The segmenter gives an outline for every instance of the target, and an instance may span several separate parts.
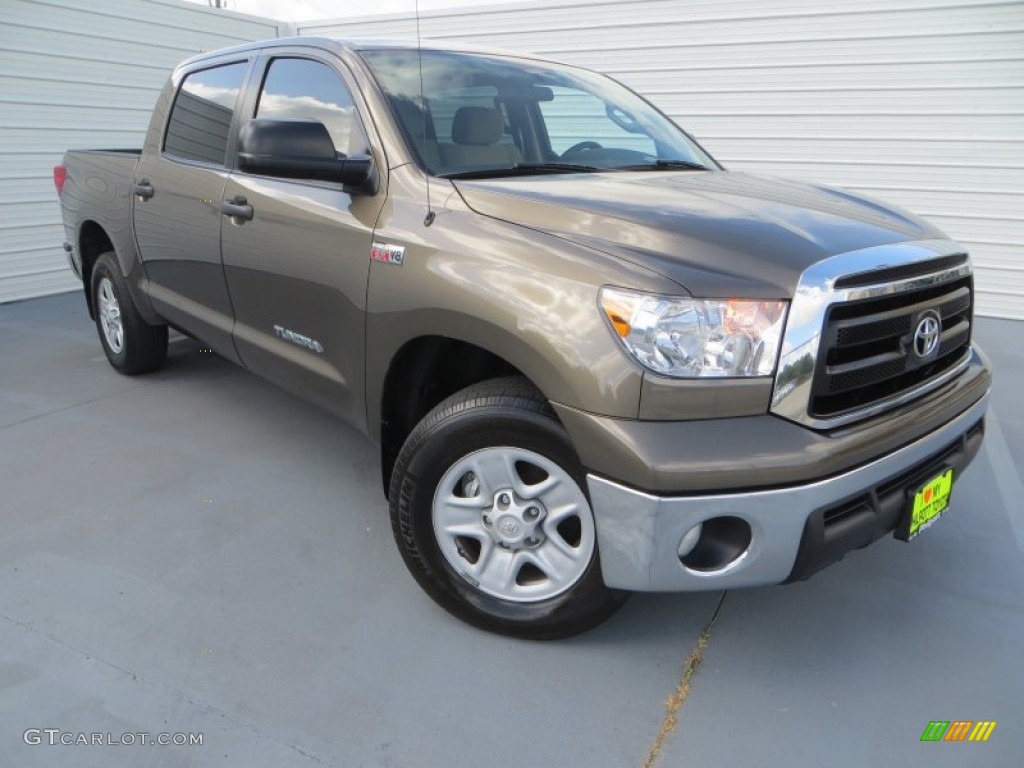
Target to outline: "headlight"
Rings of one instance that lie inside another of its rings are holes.
[[[774,374],[788,303],[780,300],[714,299],[697,299],[647,294],[622,289],[605,287],[600,291],[600,304],[613,330],[631,354],[644,366],[659,374],[678,378],[768,376]]]

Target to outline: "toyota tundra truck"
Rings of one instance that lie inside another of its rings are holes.
[[[990,381],[986,360],[972,341],[974,291],[970,255],[934,226],[898,208],[836,188],[728,171],[657,107],[613,79],[575,66],[452,45],[298,37],[249,44],[195,56],[177,67],[158,98],[142,150],[71,150],[54,170],[71,262],[110,365],[126,376],[152,372],[166,359],[169,327],[338,416],[376,443],[395,542],[415,581],[445,610],[480,628],[525,638],[559,638],[587,630],[610,616],[632,591],[718,590],[797,581],[886,535],[910,542],[941,517],[982,441]]]

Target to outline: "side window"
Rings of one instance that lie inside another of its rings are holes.
[[[585,141],[596,141],[606,148],[625,149],[656,155],[657,151],[653,139],[642,131],[635,133],[628,131],[608,116],[605,103],[595,96],[584,91],[566,87],[552,86],[553,100],[539,103],[548,134],[552,150],[560,155],[575,144]]]
[[[358,118],[350,93],[338,75],[327,65],[312,60],[293,58],[279,58],[272,60],[262,87],[255,116],[259,118],[307,118],[319,120],[327,128],[337,152],[347,155],[366,153],[368,149],[366,138]]]
[[[164,152],[175,157],[224,165],[231,121],[248,64],[241,62],[199,71],[187,75],[180,87],[169,116],[164,141]]]

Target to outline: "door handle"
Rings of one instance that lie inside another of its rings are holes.
[[[143,179],[133,185],[133,194],[140,200],[144,201],[153,197],[154,193],[154,189],[148,179]]]
[[[253,207],[247,203],[247,199],[241,195],[237,195],[230,201],[222,201],[221,206],[221,210],[222,214],[236,220],[234,223],[240,224],[244,221],[252,220],[253,216]]]

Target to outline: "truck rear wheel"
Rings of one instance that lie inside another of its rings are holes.
[[[583,472],[568,437],[541,394],[522,378],[504,378],[481,383],[460,391],[434,408],[411,433],[397,459],[389,493],[393,531],[404,561],[422,588],[440,605],[459,618],[485,630],[532,639],[555,639],[584,632],[610,617],[628,594],[606,588],[601,577],[595,527]]]
[[[91,278],[91,293],[96,325],[104,351],[110,364],[123,374],[132,375],[149,372],[159,368],[166,358],[168,339],[167,325],[149,325],[140,315],[129,292],[114,252],[108,250],[99,256],[93,268]]]

